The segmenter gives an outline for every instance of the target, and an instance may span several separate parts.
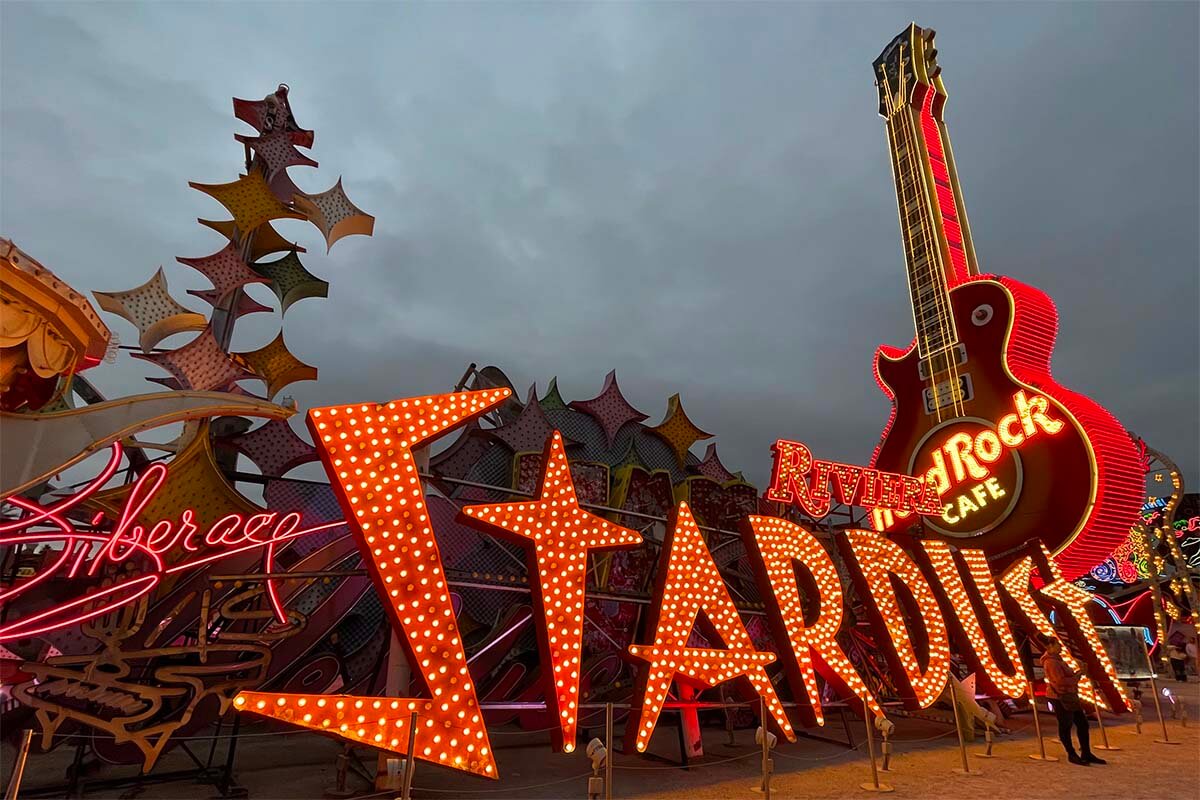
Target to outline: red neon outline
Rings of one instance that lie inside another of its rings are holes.
[[[170,476],[166,464],[152,464],[135,483],[112,530],[101,534],[80,532],[62,515],[96,493],[116,472],[123,454],[121,443],[113,443],[109,461],[97,476],[74,494],[46,508],[16,495],[0,499],[0,504],[7,503],[29,513],[0,527],[0,544],[63,542],[62,553],[47,568],[0,594],[0,601],[9,602],[60,573],[69,562],[73,561],[65,577],[75,579],[86,562],[88,577],[94,577],[104,564],[120,565],[139,555],[150,560],[152,572],[83,595],[12,622],[0,628],[0,642],[33,636],[76,624],[134,602],[155,588],[164,576],[190,570],[235,554],[266,547],[265,563],[267,571],[272,571],[280,544],[307,534],[345,525],[344,520],[300,529],[301,514],[264,511],[255,515],[229,514],[210,525],[199,546],[192,541],[198,531],[191,521],[196,510],[189,508],[182,511],[178,528],[168,519],[144,527],[135,521]],[[219,547],[217,552],[166,567],[160,556],[180,544],[191,553]],[[99,608],[45,625],[35,624],[106,597],[119,599]],[[273,579],[266,579],[266,589],[274,612],[281,623],[288,620]],[[52,524],[58,529],[29,531],[30,526]],[[271,537],[265,540],[252,538],[269,528]],[[88,542],[101,544],[95,553],[89,553]],[[104,516],[101,512],[92,519],[95,525]],[[128,597],[123,592],[136,588]]]
[[[930,482],[921,478],[838,462],[813,458],[810,448],[800,442],[780,438],[772,445],[773,459],[771,478],[764,496],[768,501],[795,505],[811,516],[818,518],[828,514],[835,495],[841,504],[897,511],[904,514],[939,515],[942,511],[941,496]],[[846,473],[859,476],[847,492]],[[823,486],[815,486],[817,481],[823,481]],[[804,478],[812,474],[811,481]]]

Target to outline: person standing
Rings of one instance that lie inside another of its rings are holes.
[[[1052,702],[1058,725],[1059,737],[1067,753],[1069,762],[1077,765],[1106,764],[1105,760],[1097,757],[1091,752],[1089,726],[1078,692],[1078,685],[1082,672],[1070,669],[1062,656],[1062,644],[1057,638],[1047,637],[1044,641],[1045,651],[1040,658],[1046,684],[1046,695]],[[1071,739],[1071,726],[1075,727],[1080,747],[1077,754]]]

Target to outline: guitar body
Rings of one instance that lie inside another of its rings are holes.
[[[1068,580],[1085,573],[1127,538],[1143,495],[1143,471],[1133,442],[1118,422],[1098,404],[1053,382],[1049,366],[1057,328],[1057,314],[1051,300],[1042,292],[1007,278],[977,277],[951,288],[948,297],[961,351],[958,365],[929,377],[915,342],[905,350],[882,345],[876,353],[875,372],[880,387],[892,400],[893,410],[871,464],[874,468],[920,476],[929,474],[939,483],[945,514],[923,518],[924,531],[962,547],[981,548],[1003,564],[1005,554],[1038,539],[1050,550]],[[916,524],[912,517],[899,521],[894,530]],[[945,392],[935,394],[930,383],[940,384]],[[951,397],[956,385],[962,401]]]

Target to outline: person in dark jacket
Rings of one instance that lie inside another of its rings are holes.
[[[1077,765],[1106,764],[1105,760],[1099,758],[1091,752],[1088,720],[1083,710],[1078,692],[1078,685],[1082,672],[1070,669],[1062,656],[1062,644],[1057,638],[1049,637],[1044,640],[1045,651],[1041,658],[1046,686],[1046,697],[1051,701],[1058,725],[1059,736],[1068,756],[1069,762]],[[1079,754],[1074,748],[1071,737],[1072,724],[1075,728],[1080,746]]]

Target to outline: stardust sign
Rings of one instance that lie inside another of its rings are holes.
[[[313,409],[306,421],[394,631],[424,692],[411,697],[242,692],[233,701],[236,708],[400,754],[412,749],[419,759],[490,778],[499,774],[468,663],[413,451],[495,407],[511,394],[501,389]],[[777,517],[750,515],[741,522],[741,535],[763,597],[778,655],[755,647],[686,502],[677,504],[662,548],[646,630],[626,655],[639,666],[634,709],[626,734],[630,746],[646,751],[674,685],[702,688],[744,679],[763,700],[771,725],[792,740],[796,725],[824,724],[817,674],[855,706],[881,715],[880,705],[837,642],[844,615],[843,588],[830,551],[804,526]],[[935,703],[949,680],[952,651],[974,670],[984,691],[1017,699],[1029,690],[1013,632],[1055,634],[1052,612],[1071,667],[1083,671],[1080,697],[1103,708],[1125,710],[1127,698],[1086,611],[1091,595],[1063,578],[1047,550],[1035,541],[1000,574],[993,574],[982,550],[953,547],[944,541],[908,541],[867,530],[848,530],[833,540],[865,609],[901,700],[915,710]],[[559,433],[547,440],[540,497],[527,501],[470,506],[460,511],[463,522],[526,547],[548,707],[558,719],[554,748],[571,753],[577,734],[588,557],[591,552],[641,547],[641,535],[580,508]],[[221,521],[202,534],[182,520],[137,526],[125,512],[112,535],[81,533],[66,523],[63,505],[45,508],[10,497],[28,515],[57,526],[59,538],[99,545],[86,562],[73,546],[55,567],[73,575],[137,551],[149,562],[147,583],[166,570],[162,548],[187,551],[177,564],[197,564],[246,547],[268,548],[303,532],[289,514]],[[843,501],[907,513],[940,514],[945,506],[937,482],[815,459],[800,442],[778,442],[771,496],[819,511],[835,495]],[[20,635],[77,620],[107,598],[97,595],[11,623]],[[794,720],[775,690],[767,669],[778,659],[799,707]],[[168,478],[165,472],[130,494],[134,503]],[[129,594],[109,593],[102,612],[132,601]],[[711,647],[688,645],[698,627]],[[9,527],[4,542],[20,539],[21,531]]]

